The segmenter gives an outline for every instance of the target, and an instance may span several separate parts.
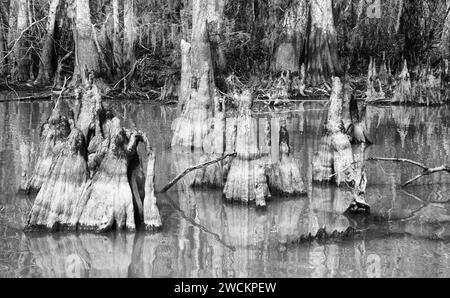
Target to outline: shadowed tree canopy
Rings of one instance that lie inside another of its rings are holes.
[[[255,76],[261,78],[275,78],[281,72],[300,73],[307,85],[318,86],[327,81],[330,86],[332,75],[342,75],[345,69],[354,74],[364,75],[372,56],[376,61],[387,60],[393,71],[401,71],[404,59],[412,66],[428,63],[434,68],[450,57],[449,1],[359,0],[206,0],[202,2],[206,15],[215,85],[223,92],[227,89],[224,78],[233,73],[244,82]],[[177,88],[181,81],[182,48],[181,39],[191,43],[195,24],[193,20],[193,1],[183,0],[129,0],[123,1],[111,0],[53,1],[39,0],[0,0],[0,70],[10,82],[30,82],[61,87],[64,77],[83,78],[86,70],[94,73],[115,90],[143,94],[147,96],[164,98],[177,97]]]

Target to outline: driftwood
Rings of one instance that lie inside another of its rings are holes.
[[[450,173],[450,167],[446,165],[444,165],[437,167],[431,168],[424,165],[418,162],[407,159],[399,158],[386,158],[376,157],[372,157],[367,160],[370,161],[387,161],[401,163],[407,163],[421,168],[422,169],[422,173],[421,173],[407,181],[402,184],[402,187],[405,187],[425,176],[427,176],[435,173],[444,172]]]
[[[42,100],[46,100],[51,99],[52,95],[53,94],[48,93],[44,93],[44,94],[33,95],[27,96],[18,97],[14,98],[14,97],[3,99],[4,98],[0,98],[0,102],[22,101],[29,101]]]

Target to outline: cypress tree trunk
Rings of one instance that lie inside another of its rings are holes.
[[[5,24],[6,24],[5,20],[6,14],[4,14],[3,7],[0,7],[0,76],[5,76],[6,74],[6,63],[5,58],[7,45],[6,42],[6,37],[5,32],[6,34],[6,28]]]
[[[298,0],[290,9],[286,11],[283,22],[284,33],[281,40],[275,52],[274,61],[274,68],[275,72],[279,72],[287,70],[293,72],[298,72],[300,69],[300,57],[305,45],[309,11],[309,5],[307,1],[303,0]]]
[[[119,1],[117,0],[113,0],[113,46],[114,60],[115,66],[119,68],[122,67],[122,55],[123,51],[122,44],[120,41],[120,30]]]
[[[224,14],[225,0],[208,0],[208,15],[207,19],[208,25],[208,29],[210,34],[210,38],[213,64],[216,75],[220,73],[225,73],[226,69],[227,63],[225,55],[225,51],[223,47],[224,38],[223,36],[224,28],[223,24],[224,20]]]
[[[336,32],[333,19],[332,4],[332,0],[311,0],[310,12],[311,20],[307,52],[307,73],[308,81],[311,85],[316,86],[330,80],[332,76],[339,75],[341,71],[337,50],[337,41]]]
[[[50,3],[47,22],[46,30],[47,30],[41,54],[38,77],[34,83],[41,84],[46,84],[50,83],[53,77],[53,53],[54,37],[56,21],[56,15],[59,4],[59,0],[52,0]]]
[[[136,40],[136,32],[134,16],[134,0],[125,0],[124,5],[124,37],[123,42],[124,40],[124,47],[123,45],[124,51],[125,59],[124,63],[128,65],[128,69],[132,67],[135,61],[135,57],[134,48]]]
[[[100,71],[100,59],[94,40],[93,27],[90,18],[89,0],[72,0],[71,4],[73,25],[73,30],[75,46],[75,59],[74,80],[80,77],[83,83],[88,83],[88,78],[85,72],[93,73],[95,77],[99,77]]]
[[[441,46],[440,44],[441,51],[443,58],[448,59],[450,59],[450,13],[448,13],[446,17],[444,26],[441,38]],[[450,7],[450,0],[447,0],[447,13]]]
[[[174,134],[172,141],[172,147],[177,146],[202,148],[204,138],[208,132],[208,119],[212,117],[213,111],[213,99],[215,86],[210,44],[207,26],[208,13],[207,6],[207,2],[199,0],[194,0],[192,17],[193,23],[191,44],[182,40],[182,52],[186,56],[182,59],[183,63],[188,62],[189,65],[182,65],[182,72],[180,93],[184,100],[180,101],[182,113],[180,117],[176,119],[173,125]]]
[[[16,44],[12,50],[12,54],[13,66],[11,73],[13,80],[18,81],[25,81],[29,79],[29,60],[27,56],[27,44],[23,36],[20,37],[21,32],[27,28],[28,24],[27,4],[27,0],[11,0],[10,7],[10,21],[9,23],[10,31],[8,43],[11,44]]]

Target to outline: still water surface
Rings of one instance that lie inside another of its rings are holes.
[[[321,103],[302,103],[291,107],[291,113],[283,110],[254,114],[260,120],[259,135],[264,131],[264,118],[269,117],[272,124],[283,118],[287,119],[291,146],[301,168],[309,196],[294,198],[272,198],[266,211],[223,202],[220,190],[194,190],[187,187],[187,177],[165,194],[158,195],[158,204],[162,213],[163,227],[161,233],[53,234],[24,234],[22,230],[27,213],[31,207],[34,197],[22,194],[17,191],[27,178],[33,166],[39,139],[40,128],[49,116],[52,106],[51,102],[17,103],[17,102],[0,103],[0,276],[5,277],[450,277],[450,199],[449,174],[438,174],[423,179],[411,187],[402,190],[397,186],[418,173],[418,169],[405,165],[386,163],[367,163],[369,184],[366,199],[371,206],[374,216],[365,220],[359,220],[342,215],[351,197],[347,191],[330,186],[314,186],[311,181],[313,156],[318,147],[327,107]],[[450,108],[368,107],[366,123],[375,144],[365,151],[365,156],[403,157],[419,161],[431,166],[437,166],[449,162],[450,150]],[[128,127],[136,127],[146,132],[157,153],[156,178],[157,189],[163,186],[178,173],[198,160],[198,156],[175,153],[170,150],[171,124],[175,117],[175,108],[143,103],[115,103],[115,108]],[[315,233],[324,226],[329,230],[345,231],[350,226],[362,231],[359,237],[337,241],[323,241],[299,244],[297,240],[302,236]]]

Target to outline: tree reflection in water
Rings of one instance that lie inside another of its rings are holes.
[[[403,191],[396,186],[417,169],[395,164],[367,163],[368,186],[365,200],[371,205],[372,217],[362,219],[345,217],[342,213],[348,206],[351,194],[344,189],[312,185],[312,155],[318,149],[325,108],[318,103],[304,103],[293,113],[282,112],[289,132],[292,154],[297,160],[309,195],[287,198],[274,196],[268,203],[265,212],[251,207],[225,203],[221,190],[196,190],[189,187],[193,174],[180,181],[169,193],[157,196],[164,227],[160,233],[63,234],[35,234],[25,235],[20,231],[33,199],[16,193],[21,181],[22,171],[33,158],[31,154],[39,139],[39,127],[47,119],[41,115],[51,110],[50,103],[1,103],[0,108],[0,239],[0,276],[91,277],[97,276],[126,277],[337,277],[450,276],[450,249],[446,242],[450,239],[448,224],[450,211],[445,203],[450,194],[449,177],[443,173],[427,177]],[[432,165],[444,163],[449,157],[449,112],[447,108],[388,108],[368,107],[366,124],[375,144],[365,151],[366,156],[400,156]],[[163,186],[178,173],[197,161],[201,156],[179,154],[170,151],[170,124],[175,115],[174,108],[145,105],[118,105],[117,109],[127,109],[125,122],[147,133],[154,143],[157,156],[157,189]],[[362,231],[361,236],[348,239],[296,243],[303,235],[314,234],[325,226],[328,231],[344,231],[350,226]],[[266,146],[263,136],[268,114],[257,114],[260,146]],[[410,124],[394,121],[395,114],[402,112]],[[407,133],[403,141],[399,133],[407,128]],[[277,113],[270,113],[271,119],[276,119]],[[21,141],[14,137],[19,133]]]

